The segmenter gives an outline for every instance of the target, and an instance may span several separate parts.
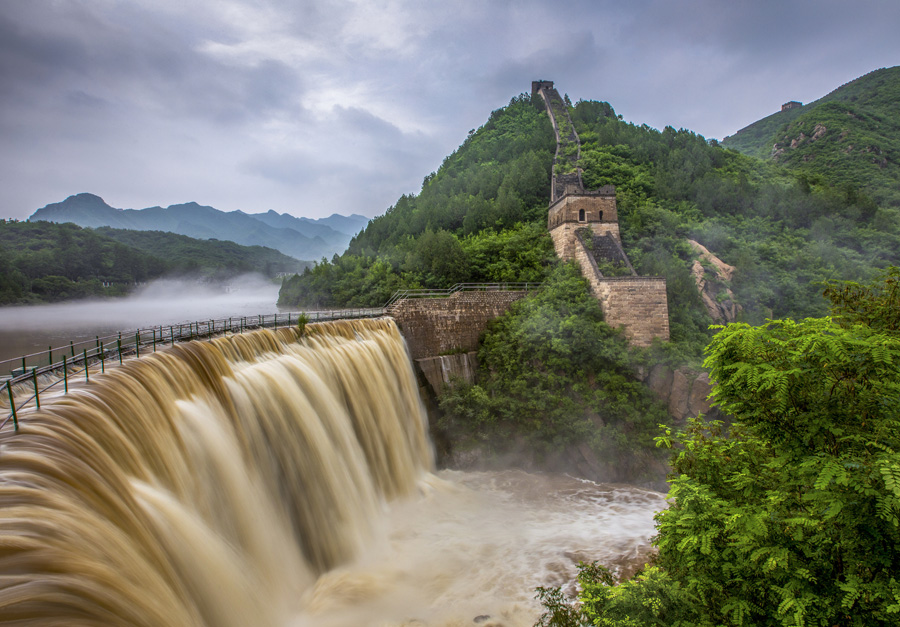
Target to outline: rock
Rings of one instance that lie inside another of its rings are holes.
[[[707,399],[712,390],[708,374],[703,372],[693,381],[688,401],[688,410],[691,417],[701,413],[705,414],[709,413],[710,407],[710,403]]]
[[[666,366],[661,364],[657,364],[651,370],[649,376],[645,381],[646,385],[663,401],[668,401],[672,385],[672,370]]]
[[[705,247],[697,241],[688,239],[688,243],[699,257],[692,263],[691,272],[701,298],[711,318],[718,324],[727,324],[735,321],[737,314],[740,310],[740,306],[735,303],[733,293],[728,285],[736,268],[724,262],[713,254]],[[712,270],[708,272],[703,262],[712,266]]]
[[[484,622],[490,619],[490,615],[478,615],[480,616],[476,616],[473,620],[474,623],[479,624]]]
[[[672,385],[668,400],[668,408],[670,415],[683,422],[687,417],[689,412],[688,404],[688,400],[690,393],[691,383],[681,368],[673,373]]]

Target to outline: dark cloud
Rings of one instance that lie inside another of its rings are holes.
[[[689,128],[709,137],[721,137],[776,110],[786,99],[809,101],[870,70],[899,63],[900,43],[894,31],[900,20],[900,4],[873,0],[816,0],[737,2],[714,0],[577,0],[563,5],[549,0],[478,2],[474,0],[361,2],[326,0],[196,0],[186,3],[175,0],[5,0],[0,22],[0,186],[5,193],[2,215],[22,218],[39,207],[83,190],[99,194],[115,205],[137,207],[194,200],[226,210],[277,211],[314,216],[339,212],[380,213],[403,193],[416,192],[424,175],[434,170],[491,111],[528,89],[533,78],[552,80],[573,98],[608,100],[628,121]]]

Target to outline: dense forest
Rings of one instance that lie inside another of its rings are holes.
[[[239,274],[254,272],[273,277],[278,273],[302,270],[303,264],[274,250],[261,247],[245,247],[229,242],[198,240],[170,233],[129,231],[105,228],[96,230],[82,228],[70,223],[0,221],[0,304],[22,304],[59,301],[89,297],[126,295],[137,284],[165,276],[187,277],[209,281],[221,281]]]

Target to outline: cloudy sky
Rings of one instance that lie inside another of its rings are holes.
[[[382,214],[403,193],[417,192],[426,176],[496,109],[540,79],[551,80],[573,99],[607,100],[628,121],[693,130],[709,138],[721,138],[776,110],[787,100],[811,101],[868,71],[900,64],[900,2],[885,0],[437,0],[0,0],[0,217],[24,218],[40,207],[79,192],[97,193],[114,207],[135,208],[195,201],[224,210],[275,211],[314,217],[338,213]]]

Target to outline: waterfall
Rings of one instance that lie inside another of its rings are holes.
[[[402,337],[391,319],[310,324],[302,337],[298,329],[265,330],[180,345],[113,369],[79,390],[20,417],[20,431],[0,436],[0,620],[22,625],[248,626],[286,624],[320,575],[351,560],[370,541],[387,502],[410,495],[433,464],[422,406]]]

